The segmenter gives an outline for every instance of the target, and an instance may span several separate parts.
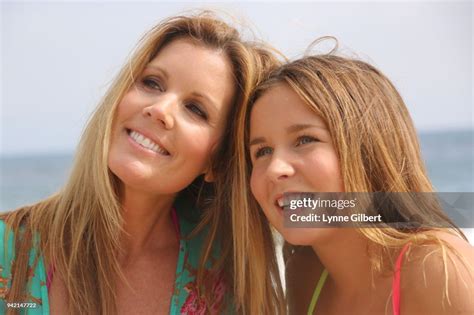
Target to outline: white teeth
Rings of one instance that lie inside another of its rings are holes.
[[[277,202],[280,207],[284,207],[284,202],[283,198],[279,198],[277,201]]]
[[[143,142],[143,145],[146,147],[152,149],[150,148],[154,145],[153,144],[149,139],[145,138]]]
[[[158,145],[148,138],[145,137],[141,134],[135,131],[131,130],[129,134],[134,141],[144,147],[157,153],[159,153],[165,155],[169,155],[169,153]]]

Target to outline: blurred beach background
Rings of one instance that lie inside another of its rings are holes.
[[[59,1],[49,2],[1,1],[0,80],[0,212],[36,202],[57,191],[65,182],[71,167],[75,148],[88,118],[134,46],[146,30],[164,18],[194,9],[212,9],[234,17],[244,27],[238,27],[247,38],[260,38],[272,44],[289,58],[299,58],[311,42],[320,36],[333,35],[339,40],[339,53],[368,61],[378,67],[393,81],[406,103],[419,134],[423,156],[431,179],[438,192],[474,192],[474,169],[473,66],[473,1],[318,1],[293,3],[280,1],[207,3],[202,1],[180,2]],[[323,53],[329,51],[333,44],[328,42],[313,48],[312,53]],[[472,230],[467,230],[472,244],[474,237]]]
[[[13,155],[0,157],[0,213],[20,206],[36,202],[56,192],[65,183],[73,162],[73,152],[61,154],[25,155]],[[420,137],[423,157],[427,166],[428,172],[437,192],[474,192],[474,130],[439,132],[420,133]]]
[[[0,156],[0,212],[11,210],[21,206],[36,202],[58,191],[65,182],[70,171],[73,161],[73,152],[63,154],[21,155]],[[428,132],[420,133],[420,138],[422,153],[428,172],[437,192],[474,192],[474,130],[464,130],[462,131]],[[474,229],[464,229],[470,240],[474,245]]]

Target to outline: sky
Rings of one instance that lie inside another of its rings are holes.
[[[88,1],[84,2],[37,2],[1,1],[0,80],[0,155],[65,153],[74,151],[88,118],[139,39],[148,29],[164,18],[198,8],[216,9],[237,19],[246,38],[257,38],[268,42],[292,59],[300,57],[311,42],[321,36],[332,35],[339,40],[340,53],[367,61],[381,69],[395,84],[405,101],[418,131],[450,130],[473,128],[473,23],[473,5],[471,1],[375,2],[257,2],[215,3],[195,2],[189,3]],[[314,47],[313,53],[326,52],[331,45],[328,43]]]

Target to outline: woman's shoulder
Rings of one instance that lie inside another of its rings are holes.
[[[4,219],[0,217],[0,267],[2,272],[10,268],[10,262],[13,258],[13,239],[14,239],[13,235],[13,231],[9,228],[8,229]]]
[[[27,314],[43,314],[48,312],[46,280],[43,261],[39,254],[39,252],[33,243],[32,247],[27,249],[28,260],[26,261],[27,265],[25,269],[27,273],[26,281],[28,285],[25,292],[25,299],[20,302],[28,303],[29,307],[34,307],[34,309],[29,309]],[[5,220],[5,216],[0,216],[0,314],[4,314],[7,308],[6,299],[12,286],[15,275],[12,271],[12,267],[17,259],[15,251],[15,234],[17,231],[9,226]],[[18,253],[18,258],[22,255]],[[16,266],[16,270],[21,267]],[[21,243],[24,240],[19,239]],[[23,226],[18,229],[22,230]]]
[[[408,314],[414,313],[435,314],[474,314],[474,303],[472,299],[474,295],[474,247],[459,236],[444,231],[434,231],[427,235],[436,237],[441,242],[431,242],[424,244],[410,246],[409,253],[403,263],[401,275],[401,288],[402,296],[401,313]]]
[[[2,263],[6,263],[6,260],[11,261],[14,257],[14,242],[18,234],[16,233],[24,231],[23,218],[25,218],[28,212],[26,207],[13,211],[0,214],[0,266]],[[12,223],[14,221],[19,223],[18,224]]]
[[[10,281],[11,277],[11,269],[14,257],[13,254],[13,232],[8,230],[6,224],[4,220],[0,218],[0,298],[3,299],[5,298],[8,291]]]
[[[0,216],[0,239],[3,240],[5,232],[5,227],[6,227],[4,219]]]

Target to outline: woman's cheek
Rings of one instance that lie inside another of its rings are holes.
[[[125,94],[120,102],[117,107],[117,114],[116,112],[117,117],[128,118],[139,110],[140,110],[140,106],[143,106],[144,102],[144,101],[140,96],[138,92],[134,90],[136,89],[131,89]]]
[[[194,165],[199,171],[203,171],[211,160],[211,156],[213,153],[213,148],[215,148],[217,141],[209,132],[201,130],[197,128],[190,129],[190,131],[180,144],[180,147],[184,150],[183,155],[190,159]]]

